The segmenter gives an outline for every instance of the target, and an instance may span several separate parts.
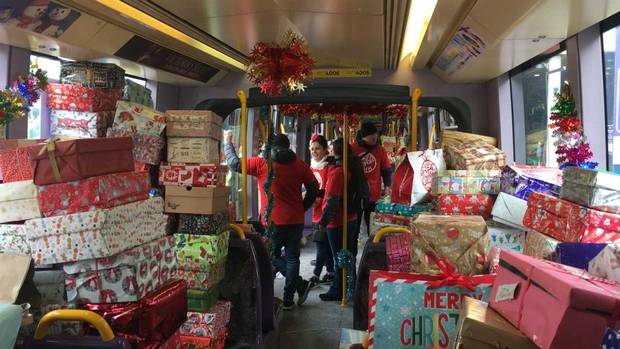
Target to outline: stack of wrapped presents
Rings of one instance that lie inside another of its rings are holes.
[[[372,270],[369,282],[369,348],[413,347],[418,348],[612,348],[620,346],[620,319],[618,315],[620,299],[620,175],[576,167],[567,167],[563,171],[551,168],[506,164],[505,156],[487,137],[478,139],[472,134],[466,143],[447,137],[442,149],[410,153],[397,168],[390,198],[384,198],[377,206],[377,216],[407,212],[403,207],[397,210],[394,201],[403,206],[410,197],[409,208],[416,214],[408,214],[410,233],[407,237],[386,236],[387,270]],[[432,202],[431,212],[420,212],[417,208]],[[408,257],[408,266],[402,262]]]

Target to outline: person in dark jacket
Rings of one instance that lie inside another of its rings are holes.
[[[314,204],[318,191],[318,183],[308,165],[297,157],[291,149],[288,137],[282,133],[274,137],[271,153],[274,175],[271,186],[271,190],[273,194],[273,208],[271,214],[271,219],[274,225],[273,242],[273,261],[274,269],[286,277],[284,289],[284,310],[294,309],[294,294],[298,293],[297,305],[302,305],[307,298],[308,293],[314,284],[299,277],[299,265],[300,247],[304,224],[304,213]],[[261,157],[252,157],[247,159],[247,174],[257,177],[259,185],[262,223],[266,226],[265,212],[268,202],[264,187],[265,182],[268,178],[268,172],[266,160]],[[234,171],[241,172],[241,164],[233,146],[231,133],[227,133],[224,146],[224,151],[229,168]],[[302,197],[302,184],[306,190],[305,197]],[[284,259],[280,254],[284,247]]]

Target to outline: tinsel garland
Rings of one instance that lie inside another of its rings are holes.
[[[347,302],[352,301],[354,295],[355,283],[355,259],[350,251],[346,249],[343,249],[338,252],[336,260],[338,267],[344,272],[345,269],[347,269],[346,278],[346,288],[347,286],[346,295]]]
[[[26,116],[29,113],[31,105],[39,100],[39,92],[46,89],[47,83],[47,77],[45,72],[39,69],[33,74],[25,78],[19,75],[18,80],[14,81],[10,89],[0,90],[0,125],[6,125],[15,120]]]
[[[269,164],[272,162],[271,156],[271,152],[273,141],[274,136],[271,125],[271,121],[268,121],[268,135],[266,144],[263,153],[263,157],[268,164],[269,169],[267,178],[265,181],[263,189],[266,194],[267,200],[267,204],[265,210],[265,221],[267,224],[265,231],[265,236],[270,237],[273,235],[273,223],[271,219],[271,214],[273,209],[274,203],[273,194],[271,190],[271,186],[273,181],[274,175],[274,168],[273,164]]]
[[[349,104],[337,103],[335,104],[288,104],[279,106],[280,112],[284,115],[293,115],[309,117],[329,115],[334,116],[340,125],[342,125],[342,119],[346,114],[350,120],[349,124],[358,122],[358,115],[372,116],[375,115],[383,115],[399,119],[403,119],[409,116],[409,106],[405,105],[387,104]]]

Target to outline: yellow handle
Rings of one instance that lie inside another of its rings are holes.
[[[379,243],[383,235],[390,234],[411,234],[410,230],[406,228],[398,227],[386,227],[379,229],[375,234],[375,235],[373,239],[373,243]]]
[[[419,88],[415,88],[412,94],[411,114],[410,137],[410,147],[409,151],[417,151],[417,131],[418,127],[417,122],[417,114],[418,102],[423,90]]]
[[[228,230],[232,230],[236,232],[239,237],[240,240],[245,240],[245,234],[243,228],[242,229],[239,225],[233,224],[229,224],[227,227]]]
[[[34,337],[35,340],[40,340],[44,338],[51,323],[62,320],[67,321],[84,321],[94,326],[98,330],[99,334],[103,341],[110,341],[115,337],[111,328],[104,318],[95,312],[85,310],[65,309],[60,309],[49,312],[43,316],[38,325],[35,332]]]
[[[237,94],[240,101],[241,111],[241,146],[242,150],[241,159],[242,181],[242,222],[247,225],[247,213],[248,207],[247,198],[248,194],[247,185],[247,150],[248,152],[247,143],[247,98],[243,90],[239,90]]]

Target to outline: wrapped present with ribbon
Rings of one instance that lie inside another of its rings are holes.
[[[62,97],[62,100],[70,100],[74,101],[74,106],[62,107],[57,108],[54,104],[48,104],[49,109],[73,110],[78,111],[91,111],[114,110],[117,101],[123,93],[121,89],[107,88],[91,88],[83,86],[70,84],[48,83],[46,89],[49,103],[51,97]]]
[[[620,241],[620,215],[589,209],[571,202],[548,195],[539,193],[532,193],[528,200],[528,207],[523,220],[525,226],[564,242],[602,243]]]
[[[178,269],[177,278],[185,280],[190,288],[201,290],[209,290],[218,285],[223,280],[225,272],[225,260],[209,265],[211,266],[200,270],[192,269],[194,270],[180,268]]]
[[[607,244],[593,259],[588,262],[587,270],[593,275],[620,283],[620,244]]]
[[[60,110],[51,110],[50,115],[50,132],[52,136],[61,136],[81,138],[88,138],[105,137],[107,128],[112,125],[114,115],[114,111],[83,112]]]
[[[116,335],[124,337],[134,345],[149,342],[164,342],[177,331],[180,326],[186,321],[187,307],[187,300],[186,296],[187,284],[181,280],[176,280],[155,291],[148,294],[142,299],[136,302],[128,302],[104,304],[93,304],[89,303],[81,305],[80,308],[92,311],[102,316],[108,323]]]
[[[228,331],[223,331],[215,337],[181,336],[180,341],[181,343],[178,349],[222,349],[225,347],[225,343],[228,336]]]
[[[553,259],[556,248],[560,241],[534,230],[530,230],[527,231],[525,247],[523,253],[530,256],[542,259]]]
[[[506,164],[506,156],[503,151],[483,141],[475,141],[465,143],[451,144],[445,145],[445,157],[448,168],[458,170],[501,170]]]
[[[197,163],[199,164],[220,163],[220,156],[219,141],[211,138],[170,137],[167,143],[167,161],[173,163]]]
[[[51,139],[42,144],[39,144],[29,147],[29,154],[31,161],[33,178],[35,185],[45,185],[66,182],[105,174],[134,171],[134,162],[132,153],[133,145],[132,138],[126,137],[113,139],[100,138],[59,141]]]
[[[523,220],[527,207],[527,201],[521,199],[502,192],[497,196],[491,212],[492,219],[497,222],[520,229],[526,229],[523,225]]]
[[[0,140],[0,173],[2,176],[3,183],[7,183],[11,182],[29,180],[33,179],[28,148],[29,146],[46,141],[45,140],[35,139],[16,139],[14,140]]]
[[[374,235],[378,230],[384,227],[402,227],[409,228],[411,224],[412,218],[398,215],[381,213],[371,212],[370,217],[370,235]]]
[[[215,337],[220,333],[225,330],[230,320],[231,303],[227,301],[219,301],[210,309],[205,313],[189,311],[187,315],[187,320],[180,328],[180,335],[203,337]]]
[[[485,194],[439,194],[435,199],[436,210],[440,213],[446,215],[474,215],[481,216],[486,219],[490,218],[492,209],[494,204],[494,200],[492,196]]]
[[[143,105],[152,109],[154,104],[152,97],[152,91],[144,86],[137,83],[133,81],[126,79],[123,91],[122,100],[139,104]]]
[[[87,61],[80,61],[74,62],[65,61],[61,62],[60,79],[61,84],[72,84],[94,88],[102,88],[123,89],[125,81],[125,71],[116,64],[106,63],[99,63]]]
[[[70,262],[107,257],[146,243],[166,234],[167,216],[162,213],[163,201],[162,197],[154,197],[149,199],[110,208],[53,217],[27,220],[25,224],[31,249],[31,255],[37,265]]]
[[[561,198],[596,210],[620,214],[620,176],[611,172],[592,170],[579,167],[567,167],[563,172],[563,183],[560,194]]]
[[[149,175],[145,172],[124,172],[92,177],[86,179],[37,187],[39,205],[44,216],[49,217],[88,211],[100,208],[109,208],[137,201],[149,199],[149,192],[151,188]]]
[[[175,164],[161,163],[159,170],[159,185],[197,186],[195,187],[216,186],[226,186],[226,176],[228,172],[228,167],[215,164],[196,164],[174,163]]]
[[[556,168],[542,167],[538,166],[516,165],[508,165],[502,170],[501,179],[501,191],[508,194],[524,200],[527,200],[532,192],[536,192],[545,193],[552,196],[559,197],[562,184],[562,171]]]
[[[481,274],[485,270],[486,260],[486,255],[489,245],[489,240],[486,223],[481,216],[454,216],[420,215],[411,224],[412,235],[411,256],[411,271],[428,274],[436,274],[441,272],[433,260],[445,257],[449,260],[458,273],[465,275]]]
[[[22,181],[0,184],[0,223],[14,222],[41,217],[39,203],[36,197],[36,188],[31,180]]]
[[[167,135],[173,137],[205,137],[221,141],[222,135],[222,118],[216,114],[210,111],[192,110],[168,110],[165,114],[167,129]]]
[[[389,271],[405,272],[409,272],[411,267],[411,237],[407,234],[399,234],[397,235],[389,235],[385,237],[386,246],[387,263]]]
[[[525,230],[515,228],[491,221],[486,222],[489,235],[490,247],[496,246],[503,249],[511,250],[516,252],[523,253],[526,242],[526,234]]]
[[[439,171],[433,185],[433,194],[482,194],[497,195],[500,191],[500,178],[501,172],[498,170],[483,171],[485,170],[474,170],[470,171],[464,170],[446,170]]]
[[[65,280],[67,301],[81,303],[111,303],[136,301],[159,288],[177,276],[177,265],[175,255],[175,242],[173,236],[165,236],[108,258],[96,259],[64,264],[63,268],[66,275]]]
[[[165,142],[161,135],[156,136],[147,134],[135,133],[125,129],[121,129],[114,127],[108,128],[105,136],[109,138],[122,137],[131,137],[134,145],[133,150],[134,161],[151,165],[159,165],[161,158],[161,154],[165,144]]]
[[[469,297],[488,302],[494,275],[486,275],[465,276],[456,273],[455,269],[447,259],[437,260],[438,268],[443,271],[438,275],[432,275],[378,271],[373,270],[370,274],[369,299],[369,348],[451,348],[456,330],[456,320],[464,298]]]
[[[225,260],[228,253],[229,238],[229,234],[207,235],[200,235],[179,233],[175,234],[176,244],[176,257],[180,269],[201,271],[208,270],[212,265],[220,263]]]
[[[2,224],[0,227],[0,253],[31,255],[30,245],[28,241],[27,234],[24,225],[16,225]]]
[[[126,130],[134,133],[138,133],[155,136],[159,136],[163,131],[166,125],[163,113],[142,105],[125,101],[118,101],[116,107],[116,112],[113,125],[116,128]]]
[[[189,288],[187,292],[188,304],[188,311],[193,312],[206,313],[218,302],[220,294],[219,285],[214,285],[214,286],[206,290]]]
[[[560,348],[595,348],[599,345],[607,327],[620,328],[620,286],[615,282],[595,277],[583,270],[509,251],[501,251],[500,262],[490,300],[490,306],[527,336],[541,349]]]
[[[581,269],[588,270],[589,262],[595,258],[609,244],[601,244],[593,243],[595,244],[583,243],[568,243],[564,242],[557,245],[552,260],[558,263]]]
[[[209,215],[198,215],[180,214],[179,219],[178,232],[180,233],[198,235],[217,235],[223,232],[229,223],[230,221],[228,212],[222,212]]]

